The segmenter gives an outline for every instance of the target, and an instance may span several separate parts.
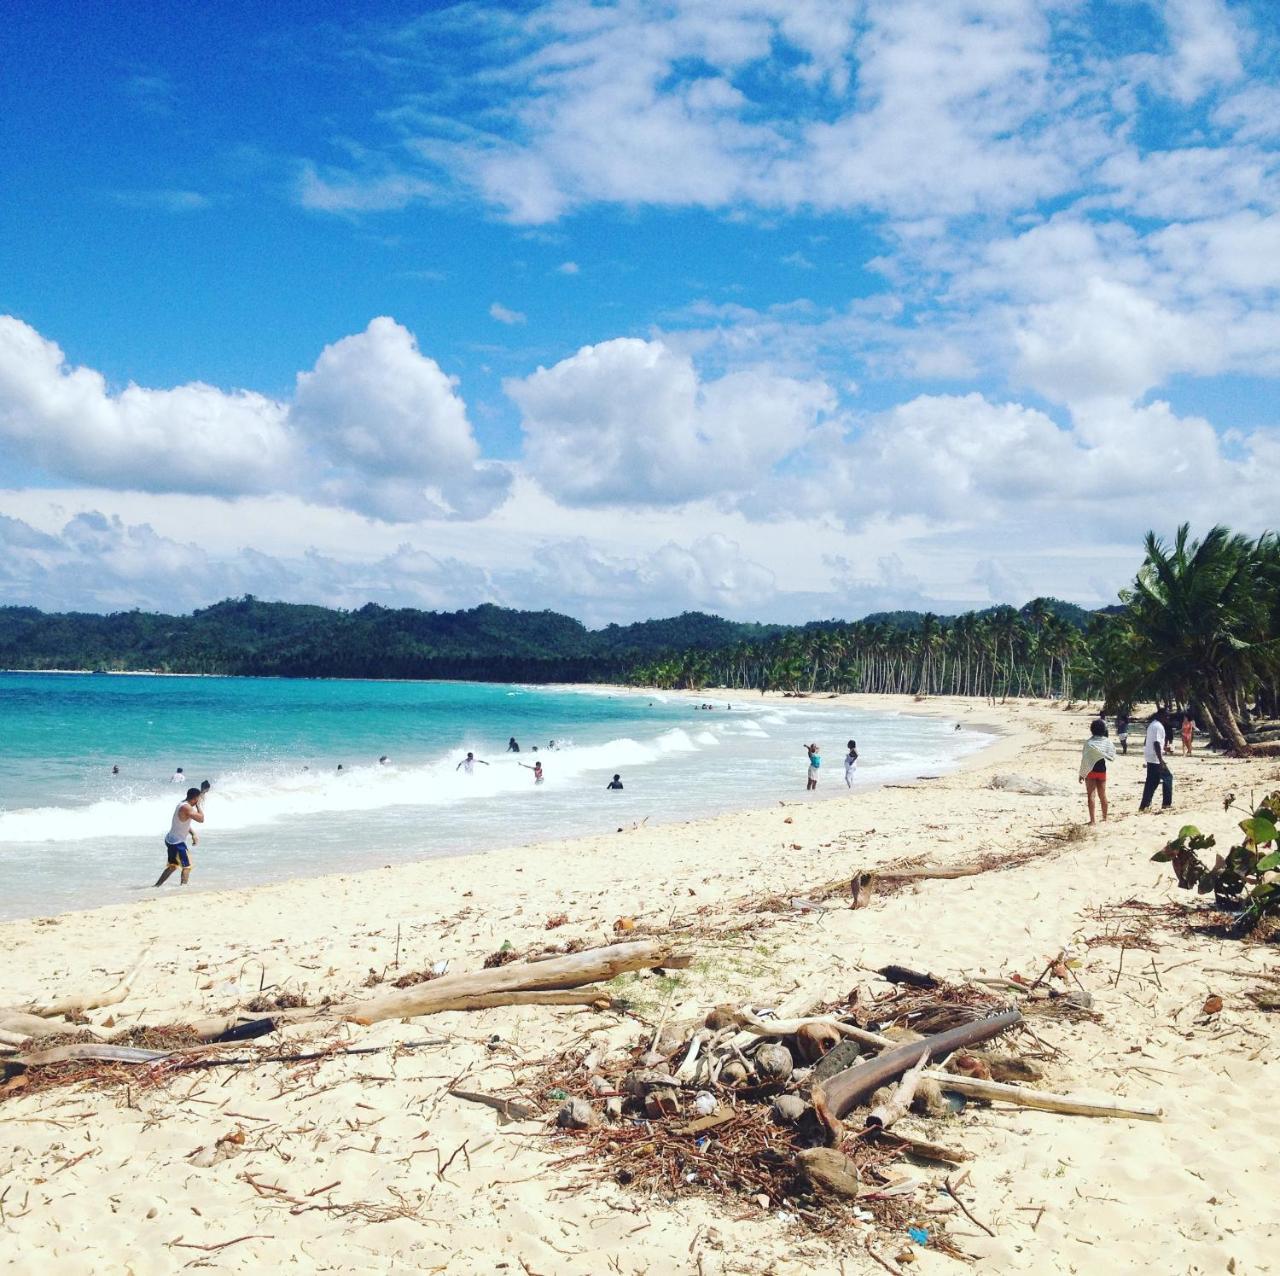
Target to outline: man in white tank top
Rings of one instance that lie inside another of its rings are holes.
[[[199,788],[189,788],[184,800],[174,810],[170,830],[165,836],[167,864],[154,886],[159,887],[180,867],[181,871],[181,884],[185,885],[190,880],[191,864],[188,845],[195,846],[198,842],[198,836],[191,826],[193,822],[203,823],[205,819],[201,805],[202,793]]]

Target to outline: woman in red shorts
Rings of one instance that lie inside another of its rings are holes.
[[[1096,824],[1095,798],[1100,805],[1102,821],[1107,821],[1108,805],[1106,790],[1108,764],[1115,761],[1115,747],[1109,739],[1105,722],[1101,717],[1091,723],[1091,736],[1083,746],[1079,775],[1080,782],[1085,783],[1090,824]]]

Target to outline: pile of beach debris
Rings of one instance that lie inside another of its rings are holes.
[[[1158,1111],[1079,1099],[1034,1088],[1045,1075],[1040,1062],[1054,1052],[1028,1027],[1022,1009],[1060,1003],[1067,1019],[1080,1002],[1049,982],[1063,979],[1066,964],[1058,957],[1040,979],[951,984],[903,967],[886,967],[880,974],[893,985],[874,999],[853,993],[840,1002],[804,1008],[784,1005],[772,1012],[720,1005],[695,1022],[659,1026],[628,1050],[603,1053],[594,1047],[558,1061],[522,1086],[546,1107],[563,1137],[576,1142],[561,1164],[603,1165],[618,1183],[670,1197],[686,1192],[711,1193],[800,1219],[821,1230],[852,1223],[872,1233],[886,1228],[948,1252],[960,1253],[937,1222],[946,1211],[967,1211],[950,1176],[934,1183],[905,1170],[904,1160],[952,1170],[970,1159],[962,1148],[947,1145],[947,1123],[970,1099],[1079,1115],[1159,1119]]]

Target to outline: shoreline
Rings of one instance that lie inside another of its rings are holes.
[[[375,868],[366,867],[310,872],[303,869],[287,877],[245,884],[205,887],[197,876],[197,889],[189,892],[190,898],[248,902],[258,891],[285,891],[300,884],[381,879],[425,866],[526,855],[536,857],[546,853],[571,853],[575,843],[588,844],[611,835],[602,831],[570,832],[557,836],[510,840],[468,849],[427,854]],[[725,822],[734,823],[773,809],[775,803],[818,807],[856,803],[888,787],[908,782],[909,776],[893,776],[861,785],[850,792],[828,790],[843,781],[838,765],[831,765],[826,791],[811,799],[802,788],[803,767],[798,765],[795,794],[781,798],[763,797],[750,804],[699,815],[628,821],[614,833],[678,829],[714,839]],[[868,693],[825,698],[811,702],[835,712],[861,705],[864,711],[881,714],[902,712],[949,721],[956,716],[939,705],[898,703],[901,697]],[[939,763],[920,761],[920,766],[936,772],[936,779],[978,768],[1010,733],[1008,726],[997,723],[967,723],[968,730],[994,737],[981,747]],[[138,887],[141,898],[87,907],[77,907],[0,919],[0,938],[6,926],[134,908],[145,909],[165,898]],[[708,692],[669,691],[658,694],[699,703],[708,701]],[[582,692],[596,684],[547,684],[548,691]],[[610,694],[652,694],[609,684],[602,688]],[[768,692],[767,699],[790,703],[781,693]]]
[[[951,1226],[980,1271],[1044,1273],[1109,1269],[1221,1270],[1228,1253],[1245,1273],[1270,1263],[1268,1167],[1280,1142],[1280,1114],[1263,1104],[1276,1030],[1243,994],[1274,961],[1274,945],[1244,945],[1194,933],[1169,910],[1204,907],[1149,858],[1185,822],[1195,822],[1224,846],[1240,812],[1223,810],[1223,795],[1273,781],[1275,763],[1199,754],[1175,759],[1175,810],[1138,817],[1141,755],[1119,760],[1112,777],[1113,822],[1088,829],[1076,769],[1090,713],[1034,702],[895,702],[890,708],[1000,724],[1004,736],[942,777],[810,803],[802,792],[778,805],[695,821],[241,890],[165,897],[0,926],[0,1003],[14,1004],[112,983],[152,946],[128,1000],[88,1017],[118,1028],[222,1011],[259,993],[338,994],[441,961],[472,971],[506,943],[521,952],[551,943],[608,944],[618,918],[632,918],[640,934],[673,935],[695,955],[689,970],[624,978],[631,1016],[574,1007],[517,1006],[284,1036],[285,1042],[338,1040],[385,1050],[366,1059],[334,1057],[300,1070],[270,1064],[154,1089],[64,1089],[0,1099],[0,1120],[15,1136],[0,1151],[0,1176],[16,1184],[0,1254],[70,1274],[115,1270],[126,1252],[136,1276],[173,1270],[173,1239],[211,1247],[241,1236],[215,1260],[223,1270],[248,1273],[301,1260],[315,1270],[489,1272],[500,1262],[558,1276],[594,1276],[601,1271],[810,1276],[815,1271],[875,1272],[856,1227],[817,1236],[748,1196],[636,1195],[603,1172],[586,1176],[560,1159],[573,1149],[540,1118],[501,1124],[487,1108],[448,1097],[448,1086],[539,1098],[526,1088],[546,1060],[577,1061],[652,1037],[659,1022],[695,1022],[712,1005],[813,1005],[858,989],[885,991],[873,971],[894,962],[950,979],[1017,973],[1032,980],[1065,944],[1076,946],[1091,1015],[1036,1021],[1045,1089],[1163,1107],[1164,1121],[1132,1123],[972,1105],[957,1117],[903,1127],[970,1155],[966,1200],[996,1235],[968,1226],[923,1167],[908,1202],[933,1226]],[[785,900],[889,860],[955,866],[998,854],[1010,863],[974,877],[921,881],[854,911],[837,895],[822,912],[785,908]],[[414,1207],[375,1226],[340,1208],[293,1214],[250,1186],[244,1174],[303,1199]],[[990,777],[1010,769],[1045,781],[1051,791],[1035,797],[989,787]],[[235,1156],[201,1166],[192,1156],[239,1126],[247,1138]],[[915,1271],[945,1276],[955,1263],[928,1247],[917,1250]],[[430,1034],[441,1044],[408,1053],[392,1047]],[[1139,935],[1122,963],[1115,931]],[[1223,997],[1220,1014],[1200,1014],[1209,993]],[[1160,1227],[1134,1226],[1160,1208]]]

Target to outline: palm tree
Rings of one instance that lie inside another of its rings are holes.
[[[1184,704],[1194,697],[1203,701],[1216,736],[1238,755],[1248,750],[1237,713],[1253,676],[1274,663],[1275,648],[1261,586],[1266,547],[1218,524],[1199,542],[1191,540],[1187,523],[1178,528],[1171,548],[1150,532],[1145,540],[1146,557],[1131,590],[1121,596],[1128,602],[1136,661],[1127,682],[1175,696]]]

